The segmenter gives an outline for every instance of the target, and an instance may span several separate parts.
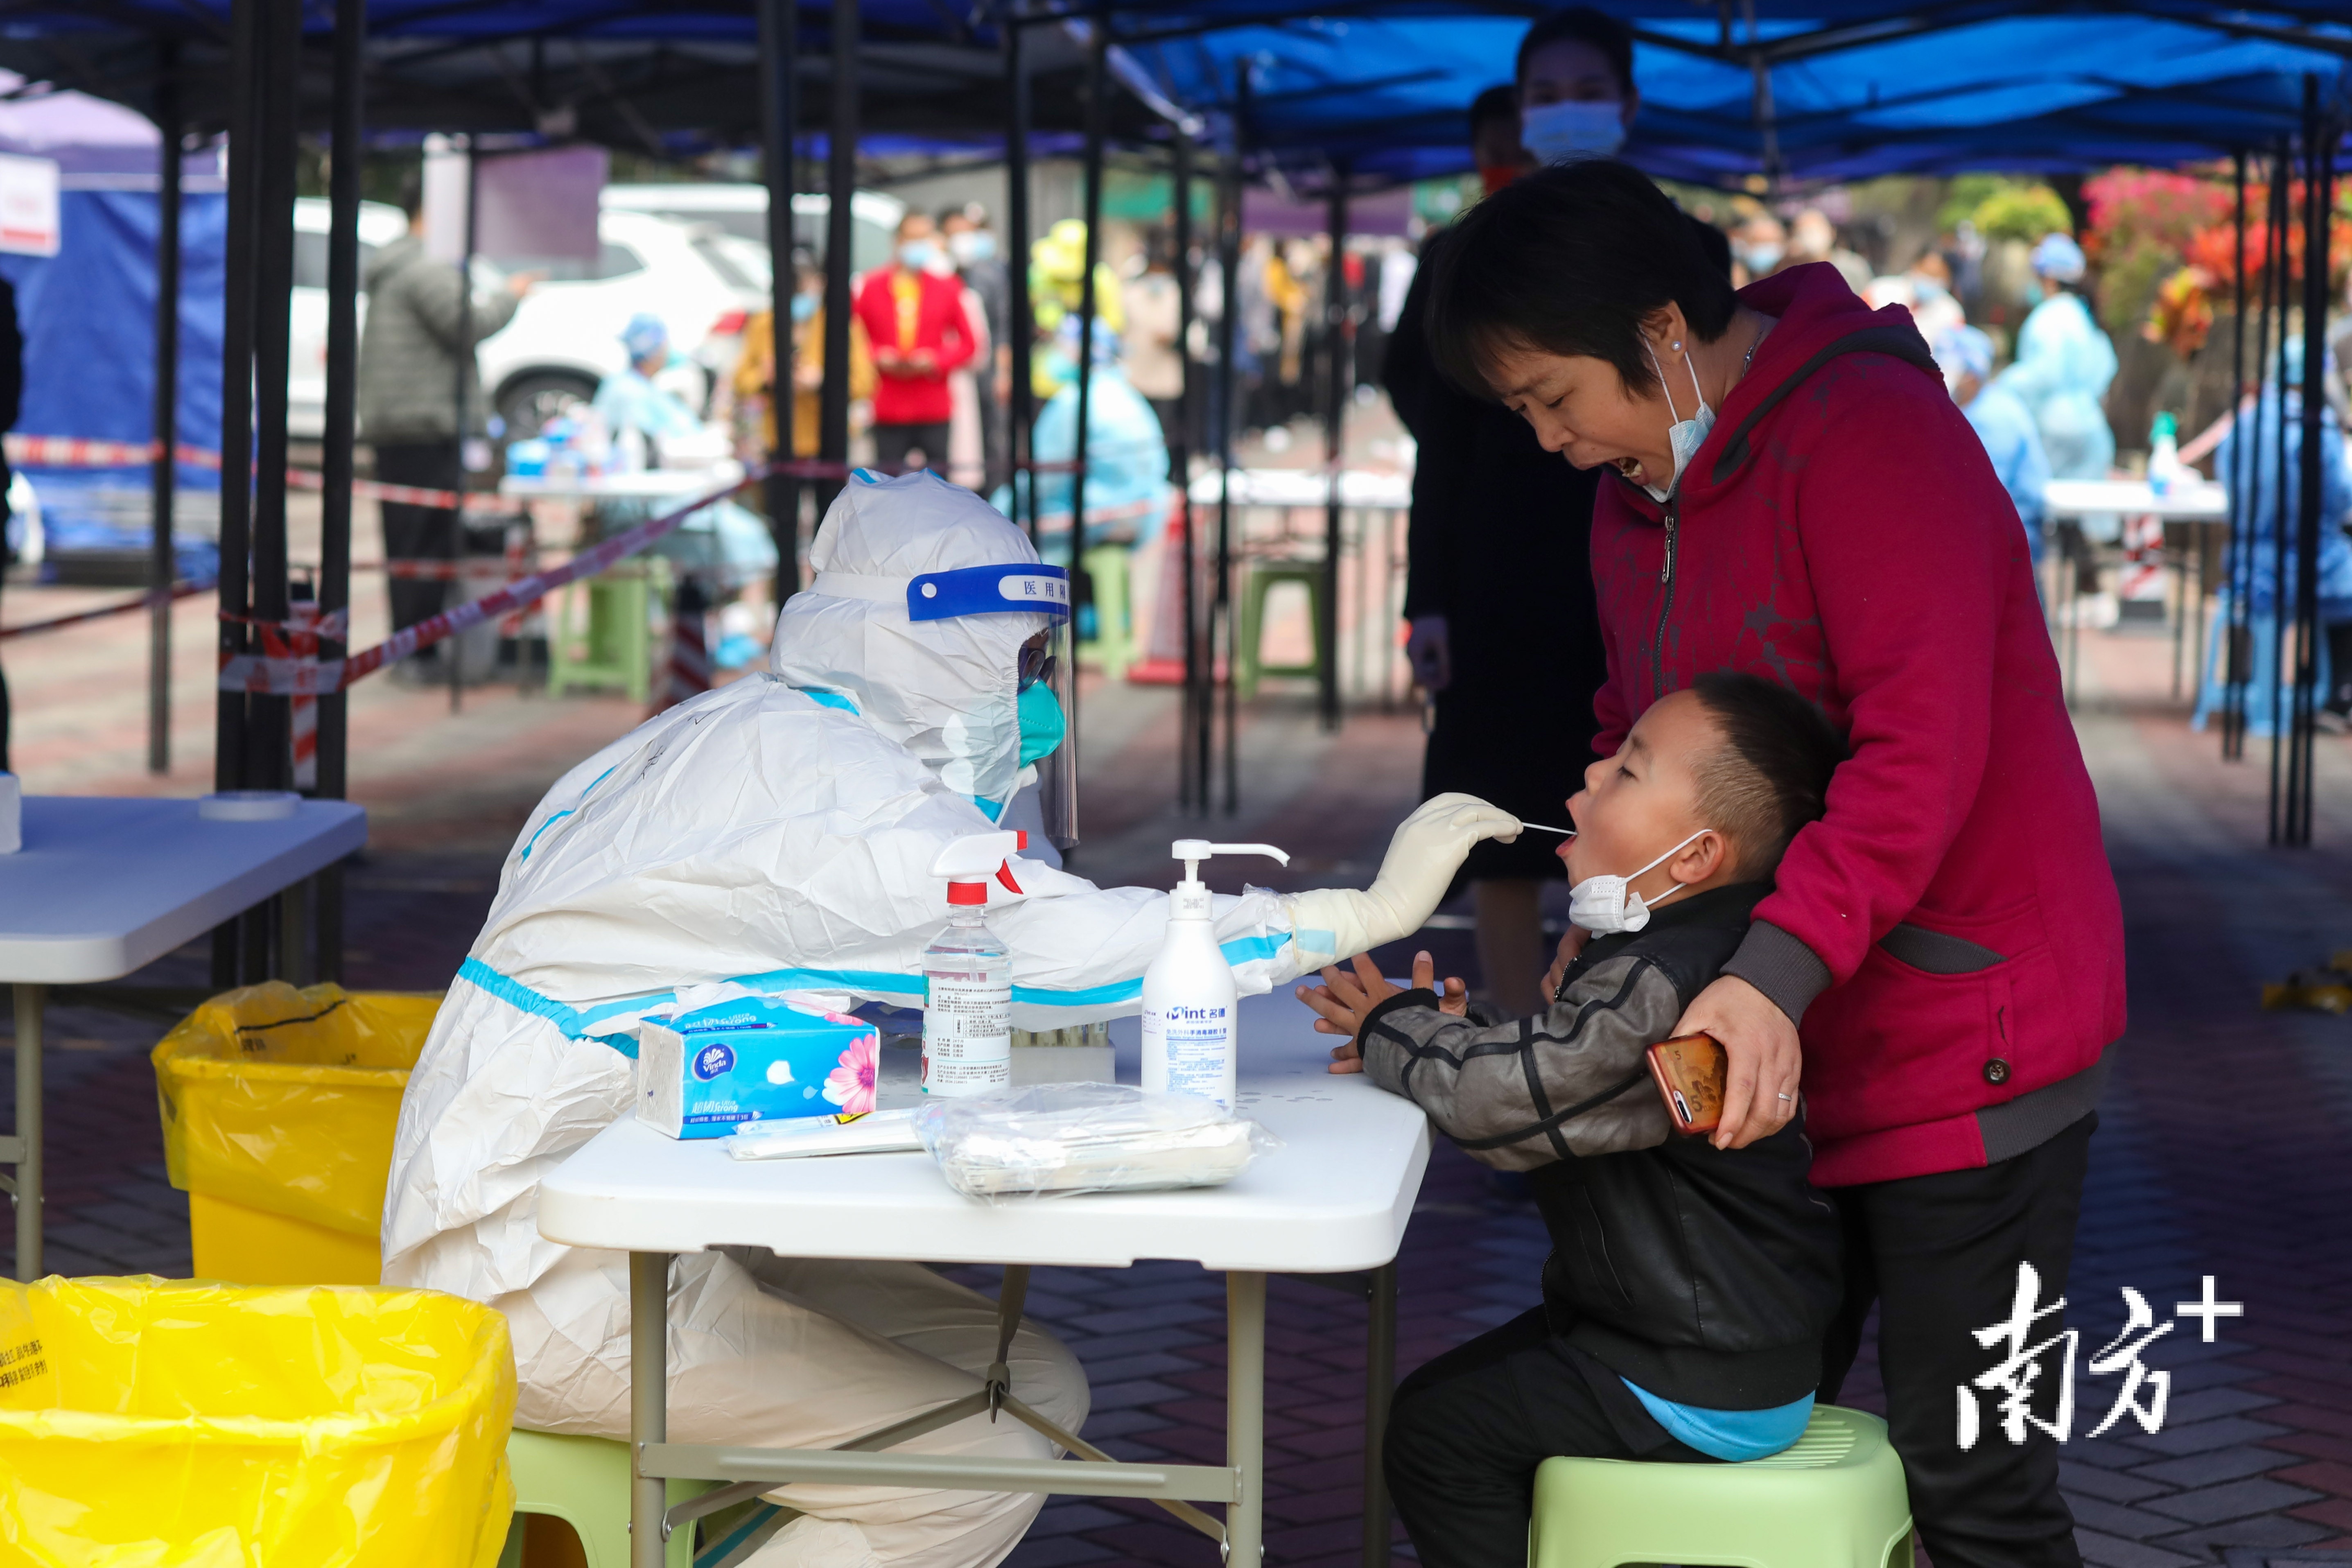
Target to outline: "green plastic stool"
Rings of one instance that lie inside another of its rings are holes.
[[[565,586],[550,630],[548,690],[552,697],[572,688],[625,689],[633,701],[643,705],[650,699],[652,637],[649,616],[652,565],[627,562],[594,578]]]
[[[630,1449],[625,1442],[588,1436],[546,1434],[516,1429],[510,1433],[507,1454],[516,1492],[516,1514],[549,1514],[569,1522],[583,1546],[588,1568],[628,1568],[630,1533]],[[684,1526],[674,1532],[666,1546],[666,1568],[693,1568],[695,1530]],[[710,1489],[719,1483],[673,1479],[667,1482],[667,1500],[672,1505]],[[521,1568],[523,1532],[518,1525],[510,1530],[498,1568]]]
[[[1319,658],[1325,569],[1320,562],[1268,561],[1250,563],[1244,575],[1235,664],[1236,694],[1244,700],[1254,695],[1260,679],[1265,676],[1317,678],[1320,673]],[[1308,596],[1311,652],[1306,664],[1271,665],[1263,662],[1261,649],[1265,607],[1270,589],[1282,583],[1302,584]]]
[[[1760,1460],[1718,1465],[1555,1458],[1543,1462],[1535,1479],[1528,1568],[1612,1568],[1628,1563],[1723,1565],[1727,1568],[1909,1568],[1912,1523],[1902,1468],[1880,1418],[1850,1409],[1817,1405],[1803,1435],[1788,1450]]]
[[[1095,615],[1095,636],[1078,648],[1080,663],[1100,668],[1110,681],[1120,681],[1137,657],[1131,614],[1129,567],[1132,546],[1124,543],[1099,545],[1085,551],[1081,563],[1089,578]]]

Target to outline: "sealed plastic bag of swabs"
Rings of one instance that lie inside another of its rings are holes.
[[[952,1188],[988,1201],[1093,1192],[1154,1190],[1224,1184],[1241,1173],[1257,1154],[1279,1147],[1279,1140],[1258,1124],[1202,1098],[1102,1083],[1039,1085],[982,1098],[937,1101],[917,1110],[914,1128]]]

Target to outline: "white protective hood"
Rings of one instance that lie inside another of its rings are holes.
[[[779,617],[769,665],[773,675],[796,689],[842,693],[879,731],[934,771],[950,790],[1001,806],[1013,796],[1018,771],[1017,664],[1020,645],[1050,624],[1045,615],[1016,612],[914,622],[904,608],[905,582],[919,574],[1040,561],[1028,536],[975,494],[926,471],[886,479],[859,471],[829,509],[813,546],[814,586],[786,602]]]
[[[740,980],[764,991],[815,989],[919,1005],[923,950],[947,920],[946,884],[929,871],[945,845],[993,826],[973,797],[1003,800],[1018,770],[1017,650],[1048,618],[1025,610],[909,623],[906,581],[919,573],[1036,561],[1025,536],[978,499],[927,475],[851,483],[829,510],[813,553],[819,576],[873,598],[803,591],[781,613],[771,672],[735,681],[666,710],[577,765],[551,789],[520,834],[463,978],[478,986],[506,982],[595,1017],[565,1022],[567,1032],[601,1035],[623,1026],[631,1009],[691,984]],[[1045,1029],[1136,1012],[1141,973],[1160,947],[1168,895],[1146,888],[1104,889],[1025,856],[1013,861],[1020,893],[993,886],[988,919],[1013,951],[1015,1023]],[[1217,900],[1218,927],[1244,992],[1261,992],[1297,973],[1287,911],[1274,893]]]

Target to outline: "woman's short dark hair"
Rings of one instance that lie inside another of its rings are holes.
[[[1770,874],[1802,826],[1824,816],[1827,792],[1835,767],[1849,756],[1846,742],[1818,707],[1790,689],[1751,674],[1716,672],[1698,676],[1690,687],[1723,737],[1723,746],[1695,767],[1702,812],[1710,826],[1732,839],[1738,850],[1738,873],[1743,880],[1759,880]]]
[[[1656,381],[1639,328],[1643,318],[1670,302],[1677,303],[1701,342],[1713,342],[1727,329],[1737,303],[1728,279],[1707,258],[1693,221],[1644,175],[1622,162],[1596,159],[1555,165],[1529,174],[1471,207],[1447,235],[1434,261],[1426,321],[1428,340],[1441,370],[1475,395],[1491,395],[1487,371],[1497,353],[1524,350],[1602,359],[1615,367],[1630,392],[1645,393]]]
[[[1634,91],[1633,63],[1634,39],[1627,25],[1589,5],[1580,5],[1547,14],[1535,21],[1520,42],[1516,63],[1516,80],[1524,83],[1529,61],[1536,53],[1559,41],[1573,41],[1587,44],[1605,58],[1623,96],[1630,99]]]

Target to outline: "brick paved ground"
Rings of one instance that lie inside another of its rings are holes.
[[[2095,1442],[2113,1382],[2084,1377],[2064,1473],[2088,1560],[2113,1568],[2225,1561],[2239,1568],[2336,1561],[2352,1545],[2352,1020],[2257,1012],[2257,985],[2352,942],[2352,752],[2323,744],[2318,850],[2263,848],[2265,753],[2232,768],[2162,700],[2160,645],[2093,637],[2081,727],[2100,787],[2129,928],[2134,1022],[2102,1117],[2070,1297],[2087,1354],[2122,1322],[2121,1286],[2138,1287],[2166,1320],[2208,1273],[2247,1311],[2207,1347],[2182,1323],[2146,1358],[2172,1374],[2170,1408],[2160,1434],[2125,1423]],[[444,984],[488,904],[499,849],[543,782],[629,719],[617,703],[484,700],[458,731],[442,731],[426,693],[385,719],[376,848],[351,879],[353,984],[409,988]],[[51,1020],[52,1265],[69,1271],[182,1271],[187,1267],[184,1201],[163,1185],[146,1047],[154,1027],[85,1009],[59,1009]],[[1124,1458],[1214,1458],[1223,1436],[1220,1282],[1186,1267],[1151,1266],[1117,1273],[1041,1273],[1032,1302],[1088,1363],[1097,1392],[1088,1434]],[[1277,1280],[1272,1294],[1270,1562],[1329,1564],[1356,1561],[1362,1320],[1358,1304],[1304,1281]],[[1295,698],[1268,698],[1250,722],[1245,813],[1231,830],[1299,850],[1301,882],[1366,875],[1417,773],[1418,730],[1410,716],[1358,719],[1337,739],[1319,736]],[[1503,1198],[1459,1155],[1434,1161],[1404,1253],[1400,1365],[1406,1368],[1531,1304],[1543,1241],[1529,1209]],[[1087,703],[1090,839],[1076,868],[1103,879],[1166,880],[1166,694],[1138,691]],[[1053,1503],[1011,1562],[1018,1568],[1116,1561],[1212,1565],[1214,1549],[1138,1504],[1074,1500]],[[142,980],[194,984],[205,966],[193,952],[163,961]],[[1447,967],[1467,969],[1467,942],[1449,931],[1432,938]],[[1847,1397],[1872,1405],[1875,1383],[1865,1364]]]

